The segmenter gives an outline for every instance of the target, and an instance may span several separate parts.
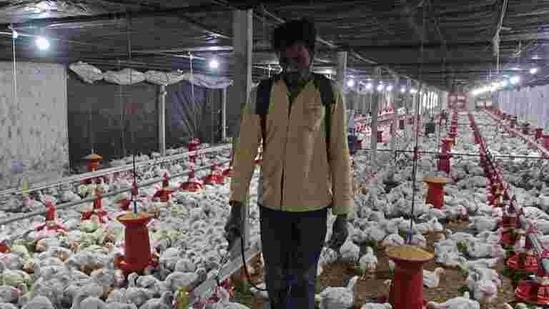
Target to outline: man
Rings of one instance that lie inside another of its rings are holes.
[[[297,308],[301,309],[314,308],[315,281],[318,260],[326,236],[328,207],[337,216],[332,227],[332,236],[328,245],[338,251],[347,237],[347,215],[353,206],[351,167],[350,157],[347,143],[346,109],[341,95],[327,78],[311,73],[316,37],[315,25],[305,20],[297,20],[281,25],[274,31],[273,44],[283,70],[280,75],[263,82],[251,92],[249,99],[242,112],[238,142],[234,152],[234,159],[230,201],[232,208],[225,229],[230,247],[242,230],[241,213],[254,170],[254,162],[259,146],[263,146],[259,192],[259,199],[262,250],[265,263],[266,284],[272,309]]]

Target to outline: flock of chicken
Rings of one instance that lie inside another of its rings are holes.
[[[69,308],[73,309],[118,308],[171,308],[182,287],[193,287],[216,275],[227,246],[223,236],[223,225],[228,214],[228,183],[214,186],[206,185],[200,193],[177,191],[173,193],[171,203],[161,203],[151,198],[159,187],[139,187],[139,210],[153,212],[156,217],[149,224],[151,245],[158,267],[147,269],[144,275],[131,274],[125,278],[114,266],[114,260],[123,253],[124,227],[114,218],[122,212],[118,203],[124,196],[102,199],[102,204],[110,217],[104,222],[95,216],[82,221],[82,213],[92,205],[58,210],[56,220],[65,227],[66,232],[55,233],[28,229],[42,223],[39,219],[24,219],[1,227],[0,235],[9,251],[0,254],[0,308]],[[425,175],[438,175],[436,161],[430,154],[419,155],[414,194],[411,153],[380,152],[376,162],[370,162],[368,152],[359,152],[354,158],[355,183],[367,183],[364,190],[356,193],[356,209],[349,222],[350,237],[338,252],[324,248],[319,263],[319,275],[325,265],[338,260],[358,264],[365,274],[351,279],[346,287],[327,287],[316,296],[321,308],[352,308],[355,304],[354,286],[358,280],[368,280],[367,275],[375,272],[378,262],[373,246],[389,247],[403,244],[412,219],[411,243],[421,247],[427,246],[426,233],[440,235],[434,247],[436,261],[442,266],[459,267],[468,273],[465,283],[469,292],[440,304],[429,301],[428,307],[441,309],[480,308],[481,303],[492,303],[501,284],[500,275],[492,268],[503,259],[504,251],[499,244],[498,223],[502,213],[486,203],[486,180],[477,156],[455,156],[452,160],[451,183],[445,186],[444,209],[437,209],[425,204],[422,180]],[[526,216],[537,221],[541,233],[549,232],[549,216],[544,212],[549,206],[549,196],[543,172],[547,167],[535,160],[516,159],[503,161],[504,174],[519,202],[526,206]],[[120,176],[95,184],[51,188],[25,198],[13,197],[0,202],[3,219],[16,211],[42,210],[46,201],[57,203],[77,200],[95,193],[98,186],[104,192],[131,187],[131,178]],[[521,141],[511,142],[495,129],[481,126],[481,131],[493,154],[531,154]],[[454,151],[461,153],[479,153],[478,147],[473,142],[466,114],[460,114],[457,142]],[[215,300],[200,300],[195,308],[248,308],[230,300],[230,292],[218,287]],[[166,173],[176,174],[188,168],[188,162],[172,164],[139,171],[140,179],[160,177]],[[256,204],[258,183],[256,174],[251,182],[250,220],[251,236],[259,236],[258,211]],[[438,287],[444,267],[424,271],[424,287],[429,288]],[[443,226],[448,220],[470,220],[470,232],[453,232]],[[422,136],[420,149],[426,151],[438,151],[439,142],[435,136]],[[409,132],[396,140],[396,149],[409,149],[410,136]],[[362,309],[390,308],[389,304],[365,303]],[[476,117],[478,123],[494,124],[492,120],[479,112]],[[226,153],[213,158],[201,158],[197,164],[207,164],[211,159],[220,160],[228,157]],[[175,186],[187,178],[174,178],[169,181]],[[375,178],[366,177],[374,170],[379,170]],[[198,177],[208,175],[207,171],[196,172]],[[267,294],[251,291],[265,299]],[[381,168],[381,162],[393,161]],[[329,217],[328,228],[335,218]]]

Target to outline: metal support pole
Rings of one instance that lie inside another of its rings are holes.
[[[343,51],[337,53],[337,68],[336,73],[337,83],[339,87],[343,90],[345,86],[346,74],[347,56],[347,52]]]
[[[398,85],[399,81],[398,77],[395,77],[394,82],[395,87],[394,87],[393,91],[391,94],[391,98],[393,106],[393,115],[392,119],[391,132],[390,149],[393,150],[395,149],[396,137],[396,133],[398,130],[398,110],[396,102],[396,97],[398,96],[394,94],[398,93],[396,87]]]
[[[158,133],[159,151],[162,157],[166,155],[166,137],[165,133],[166,125],[166,96],[167,94],[165,85],[160,85],[158,88]]]
[[[234,73],[233,82],[231,89],[230,105],[231,115],[236,112],[238,120],[242,104],[248,101],[248,97],[252,86],[252,58],[253,36],[253,11],[249,9],[247,10],[235,10],[233,13],[233,56],[235,59],[233,69]],[[245,248],[249,248],[249,216],[248,212],[250,208],[247,204],[242,207],[243,229],[242,236],[244,240]],[[236,136],[238,131],[239,123],[239,119],[234,125],[230,128],[232,132],[231,136]],[[236,250],[231,253],[233,257],[240,255],[239,247],[234,249]]]
[[[227,88],[222,89],[222,97],[221,118],[222,126],[221,137],[221,141],[226,143],[227,139]]]
[[[370,146],[371,152],[371,163],[369,164],[374,164],[375,162],[377,146],[377,137],[378,117],[380,101],[382,97],[381,93],[375,90],[374,91],[372,96],[371,113],[371,122],[370,126],[371,130]],[[376,84],[381,78],[381,68],[376,66],[374,74],[374,80]]]

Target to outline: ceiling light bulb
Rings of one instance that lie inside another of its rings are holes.
[[[349,79],[347,82],[347,86],[351,88],[352,87],[354,87],[355,83],[354,79]]]
[[[530,74],[533,75],[537,73],[538,72],[538,68],[531,68],[529,71]]]
[[[37,37],[35,41],[37,47],[41,50],[46,50],[49,48],[50,44],[48,40],[46,38],[42,37]]]
[[[12,30],[12,35],[13,39],[17,39],[18,37],[18,32],[16,30]]]
[[[392,91],[393,87],[392,85],[388,85],[386,88],[387,91]]]
[[[213,69],[217,69],[219,66],[219,62],[218,60],[214,58],[215,59],[210,60],[209,65],[210,68]]]
[[[379,84],[376,89],[378,89],[376,90],[380,92],[383,91],[384,87],[382,84]]]
[[[400,91],[401,93],[405,93],[406,92],[406,88],[405,87],[401,87]]]
[[[373,84],[370,82],[366,84],[366,89],[370,90],[371,88],[372,90]]]

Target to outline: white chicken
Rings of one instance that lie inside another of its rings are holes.
[[[319,295],[320,301],[320,309],[347,309],[353,306],[354,302],[354,288],[359,278],[358,276],[353,276],[350,280],[347,287],[328,287],[322,291]]]
[[[362,256],[359,260],[359,262],[360,268],[363,274],[363,278],[367,274],[371,274],[375,272],[378,261],[377,257],[376,257],[372,248],[367,246],[366,250],[366,254]]]
[[[428,288],[437,288],[440,282],[440,276],[444,273],[444,269],[440,267],[438,267],[433,271],[423,270],[423,284]]]

